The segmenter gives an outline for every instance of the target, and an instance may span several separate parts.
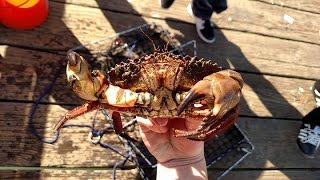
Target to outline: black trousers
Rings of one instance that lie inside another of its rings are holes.
[[[210,19],[213,13],[213,12],[220,13],[225,10],[227,9],[227,0],[192,0],[192,8],[193,14],[197,17],[201,19],[206,20]]]

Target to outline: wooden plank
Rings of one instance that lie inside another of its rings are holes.
[[[318,74],[320,68],[315,57],[320,56],[319,45],[311,45],[306,43],[296,42],[252,34],[236,32],[232,31],[216,30],[216,35],[217,37],[216,44],[210,45],[197,42],[197,52],[200,57],[214,60],[223,67],[235,69],[241,71],[284,76],[288,76],[314,79],[318,79],[317,75],[313,75],[313,73]],[[186,37],[191,39],[197,35],[187,28],[180,28],[185,37]],[[170,27],[178,29],[184,25],[176,23],[175,25]],[[294,70],[299,69],[298,72]]]
[[[258,1],[264,2],[266,3],[290,8],[295,9],[302,11],[311,12],[317,14],[319,14],[320,12],[318,7],[320,7],[320,2],[316,0],[311,0],[307,1],[301,0],[255,0]]]
[[[308,12],[300,11],[291,8],[276,6],[270,4],[247,0],[245,1],[228,1],[229,8],[224,12],[218,15],[213,16],[213,20],[217,27],[222,28],[230,29],[238,31],[242,31],[269,36],[274,36],[286,39],[291,39],[297,41],[310,42],[308,43],[320,44],[319,39],[319,34],[320,24],[319,26],[320,17],[319,10],[317,14]],[[87,1],[67,0],[68,3],[78,4],[88,6],[98,7],[104,9],[128,13],[137,14],[148,17],[158,18],[167,19],[165,20],[183,21],[191,23],[193,22],[192,18],[186,13],[186,7],[191,2],[187,0],[181,1],[176,1],[169,10],[161,9],[157,1],[148,0],[140,1],[137,0],[128,2],[121,2],[116,0],[104,2],[103,0],[95,2],[91,1]],[[284,20],[285,13],[295,19],[294,23],[291,25]],[[317,8],[316,3],[309,3],[315,5],[312,7]],[[308,19],[313,21],[305,21]]]
[[[45,169],[41,170],[33,170],[35,171],[30,170],[8,171],[10,170],[0,171],[0,175],[2,179],[22,179],[26,180],[43,179],[57,180],[62,179],[71,180],[94,179],[112,179],[112,170],[108,169],[94,170],[87,169],[89,170],[73,170],[53,169]],[[116,179],[122,180],[135,179],[139,179],[140,175],[138,174],[137,170],[133,169],[135,170],[117,170],[116,173]]]
[[[292,119],[301,118],[305,114],[312,110],[315,106],[315,101],[309,89],[314,83],[313,81],[302,80],[291,78],[287,78],[272,76],[250,74],[242,73],[242,76],[246,84],[243,89],[243,98],[241,102],[241,114],[245,115],[254,116],[264,117],[281,118],[287,119],[294,118]]]
[[[297,170],[291,169],[293,170],[256,170],[252,171],[248,170],[242,171],[232,171],[222,178],[222,179],[227,180],[235,180],[233,179],[242,180],[254,179],[259,180],[283,180],[302,179],[317,180],[320,176],[320,171],[318,170]],[[210,173],[216,173],[213,171],[214,172],[209,171],[208,173],[210,178]]]
[[[123,158],[123,157],[109,149],[102,148],[98,145],[92,144],[88,137],[90,130],[89,128],[72,127],[62,129],[58,141],[54,144],[46,144],[37,139],[31,132],[28,126],[32,104],[26,103],[7,103],[1,102],[0,105],[1,112],[0,113],[1,151],[0,156],[3,161],[0,162],[0,166],[43,166],[74,167],[113,167],[114,164]],[[54,138],[52,130],[53,125],[58,121],[67,110],[57,105],[40,105],[35,114],[32,122],[39,135],[43,136],[46,140],[50,140]],[[104,143],[107,137],[107,142],[122,151],[126,150],[114,133],[110,134],[106,134],[101,141]],[[94,114],[93,112],[74,120],[72,123],[77,124],[91,125]],[[102,130],[105,126],[106,121],[102,119],[96,121],[98,124],[97,129]]]
[[[5,171],[0,171],[0,174],[3,179],[23,179],[27,180],[40,179],[64,179],[68,180],[79,179],[111,179],[112,175],[112,170],[65,170],[43,169],[45,170],[37,171],[26,170],[12,171],[7,170]],[[306,179],[315,180],[320,176],[320,172],[316,170],[315,171],[311,170],[261,170],[253,171],[247,170],[249,171],[232,171],[222,178],[224,179],[229,180],[235,180],[233,179],[242,180],[252,179],[263,180],[278,180],[301,179]],[[116,170],[116,179],[124,180],[135,179],[139,179],[140,177],[137,170]],[[216,173],[221,173],[221,171],[209,170],[208,173],[209,179]]]
[[[27,101],[33,101],[39,98],[41,94],[43,94],[45,90],[52,82],[55,77],[58,76],[58,83],[55,84],[52,92],[55,98],[48,96],[42,102],[69,102],[69,104],[84,103],[80,99],[74,96],[68,84],[64,75],[65,69],[62,69],[65,57],[55,54],[47,53],[31,50],[1,46],[0,51],[3,58],[0,62],[2,77],[0,81],[1,89],[1,99]],[[60,73],[57,73],[60,67],[61,69]]]
[[[313,85],[314,81],[295,78],[291,78],[245,73],[241,73],[246,84],[243,90],[243,101],[241,102],[242,110],[241,114],[248,116],[265,116],[277,118],[300,118],[314,107],[314,100],[309,88]],[[6,100],[34,101],[42,95],[44,90],[49,86],[56,73],[57,69],[62,63],[63,56],[31,50],[2,46],[1,48],[5,58],[0,63],[1,67],[6,67],[2,72],[2,77],[0,83],[1,91],[0,98]],[[63,69],[58,77],[57,81],[52,90],[41,102],[47,102],[63,104],[81,104],[85,102],[72,92],[66,81]],[[291,69],[297,71],[298,65],[296,69]]]
[[[28,128],[28,118],[30,115],[31,104],[21,103],[8,103],[0,102],[0,125],[1,139],[0,156],[3,160],[0,164],[0,166],[43,166],[66,167],[113,167],[114,164],[123,158],[110,150],[91,143],[88,138],[89,129],[76,127],[62,129],[59,140],[53,145],[42,143],[32,135]],[[263,118],[245,118],[241,117],[238,121],[238,124],[252,142],[255,147],[255,151],[240,164],[237,168],[241,169],[288,168],[315,168],[320,167],[319,157],[313,160],[307,159],[301,155],[295,142],[300,124],[298,121],[282,120],[278,120]],[[57,105],[41,105],[37,111],[34,118],[33,123],[39,134],[49,139],[52,135],[52,127],[63,114],[67,110]],[[105,135],[102,140],[120,149],[124,148],[114,133]],[[90,125],[94,113],[89,113],[70,122],[70,123],[85,124]],[[105,120],[97,119],[98,128],[105,127]],[[138,134],[138,130],[134,133]],[[132,166],[129,162],[128,166]]]
[[[65,15],[62,18],[58,13],[63,12],[64,5],[60,3],[52,3],[52,12],[47,21],[41,26],[32,31],[15,31],[1,28],[2,34],[0,38],[0,43],[50,50],[58,49],[62,50],[66,50],[70,48],[92,40],[96,40],[101,38],[129,28],[138,25],[148,22],[155,22],[172,32],[179,41],[183,43],[189,40],[196,39],[198,43],[198,56],[213,59],[226,68],[230,67],[239,70],[248,72],[261,73],[299,77],[314,79],[318,79],[318,74],[320,67],[315,57],[320,56],[319,46],[306,43],[267,37],[255,34],[246,33],[217,29],[217,42],[214,44],[205,44],[200,41],[194,29],[194,25],[179,22],[171,21],[156,20],[151,18],[142,18],[138,16],[107,11],[102,12],[98,9],[71,5],[66,5]],[[84,28],[83,20],[87,24]],[[104,12],[108,19],[103,16]],[[89,17],[87,13],[93,14]],[[59,19],[63,18],[63,22]],[[119,21],[123,22],[120,25]],[[8,54],[11,54],[9,50]]]
[[[0,27],[0,35],[1,33],[0,42],[2,44],[11,44],[17,46],[37,48],[45,50],[67,50],[74,47],[93,40],[99,39],[123,30],[146,23],[143,19],[130,15],[116,13],[112,12],[102,11],[98,9],[65,4],[53,2],[50,2],[49,10],[50,14],[46,21],[41,26],[29,31],[16,31],[2,27]],[[110,22],[118,21],[122,19],[124,23],[118,23],[114,28]]]
[[[239,126],[243,131],[255,147],[255,149],[252,154],[242,161],[236,169],[300,169],[298,168],[304,169],[313,168],[318,169],[320,166],[320,156],[318,156],[314,159],[309,159],[302,155],[302,154],[298,148],[296,141],[301,123],[300,121],[284,120],[279,120],[264,118],[241,118],[237,121]]]

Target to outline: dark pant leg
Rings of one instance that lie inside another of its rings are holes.
[[[199,18],[204,19],[206,20],[211,18],[213,12],[219,13],[227,9],[227,0],[192,0],[192,9],[195,16]]]

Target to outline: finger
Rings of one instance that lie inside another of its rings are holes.
[[[152,118],[154,119],[150,119],[154,122],[155,122],[160,126],[166,126],[168,122],[168,118]]]
[[[163,133],[167,132],[168,128],[165,126],[162,125],[165,124],[165,120],[159,120],[159,123],[158,120],[148,119],[143,118],[139,117],[136,117],[137,121],[142,131],[142,132],[146,133],[152,131],[156,133]]]

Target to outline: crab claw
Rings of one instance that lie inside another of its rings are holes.
[[[194,140],[198,140],[205,141],[218,134],[224,130],[230,127],[234,123],[239,112],[239,105],[241,90],[243,86],[243,81],[240,74],[234,71],[230,70],[223,70],[205,77],[200,81],[195,84],[189,91],[184,100],[182,101],[177,110],[178,114],[182,113],[187,107],[191,103],[199,100],[204,101],[209,111],[202,120],[201,125],[196,129],[192,131],[175,130],[175,137],[185,137]]]
[[[200,81],[195,84],[189,91],[185,99],[182,101],[177,110],[178,114],[181,114],[183,110],[185,110],[187,106],[191,103],[201,99],[204,99],[210,109],[210,113],[206,116],[215,117],[215,119],[219,119],[238,104],[240,100],[240,95],[243,84],[243,81],[240,74],[234,71],[230,70],[223,70],[205,77]]]
[[[84,58],[75,52],[71,51],[70,50],[67,54],[68,63],[67,64],[66,73],[67,75],[67,79],[71,86],[73,91],[80,97],[86,100],[93,101],[99,100],[98,99],[97,94],[101,89],[104,84],[107,84],[103,75],[98,71],[91,72],[90,67],[90,66]]]

